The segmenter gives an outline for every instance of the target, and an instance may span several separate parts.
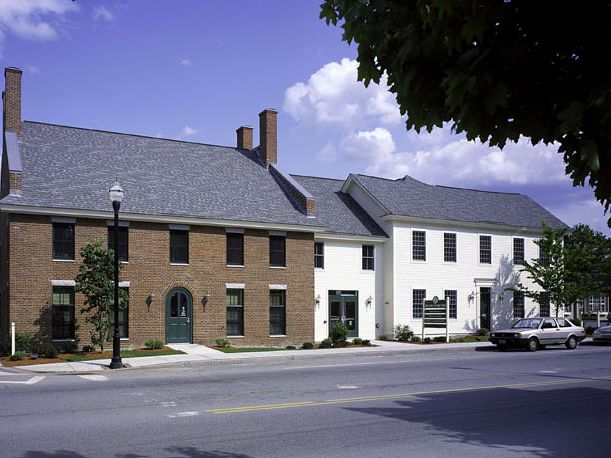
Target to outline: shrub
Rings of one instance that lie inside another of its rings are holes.
[[[476,333],[477,336],[485,336],[489,334],[489,330],[486,328],[481,328],[477,330]]]
[[[12,355],[10,356],[10,360],[12,361],[16,361],[23,360],[25,357],[25,352],[23,351],[17,351]]]
[[[385,335],[380,335],[378,338],[378,340],[383,341],[387,341],[388,339],[389,338]]]
[[[335,348],[339,348],[346,347],[348,344],[348,342],[344,340],[341,340],[334,343],[333,342],[333,347]]]
[[[361,344],[365,346],[371,346],[371,341],[368,339],[363,339]]]
[[[412,342],[416,343],[421,342],[421,337],[417,336],[412,336],[410,340]]]
[[[441,342],[445,343],[446,339],[445,336],[437,336],[433,338],[433,341],[436,342],[441,343]]]
[[[216,337],[215,342],[218,347],[224,348],[228,348],[230,347],[230,343],[227,339],[223,338],[217,338]]]
[[[296,347],[293,345],[287,345],[286,348],[288,350],[296,350]]]
[[[332,325],[329,336],[334,346],[344,346],[347,338],[348,330],[344,324],[340,322],[337,322]]]
[[[302,349],[313,349],[314,347],[313,343],[311,342],[304,342],[302,346]]]
[[[580,326],[582,325],[582,321],[578,318],[570,318],[569,320],[575,324],[576,326]]]
[[[395,339],[400,341],[407,342],[413,336],[413,332],[409,326],[407,325],[397,325],[394,329],[394,335]]]
[[[332,346],[332,342],[330,338],[326,338],[320,343],[319,347],[322,348],[331,348]]]
[[[92,346],[90,345],[86,345],[82,347],[82,352],[88,353],[91,352],[92,352],[96,349]]]
[[[450,342],[455,343],[462,343],[466,341],[465,337],[459,336],[455,336],[457,337],[452,337],[450,338]]]
[[[32,348],[32,342],[33,340],[31,335],[25,332],[17,331],[15,335],[15,352],[20,351],[26,353],[31,352]],[[0,353],[6,354],[8,355],[11,351],[11,336],[9,331],[1,342],[0,340]]]
[[[146,348],[151,349],[160,349],[164,347],[164,343],[161,339],[152,338],[150,339],[145,340],[144,344]]]
[[[57,349],[49,340],[43,339],[35,339],[32,344],[32,352],[38,354],[39,357],[53,359],[57,357],[58,353]]]
[[[431,344],[432,342],[431,338],[429,337],[425,337],[423,341],[424,344]]]
[[[353,339],[352,343],[355,345],[362,345],[363,343],[363,339],[362,339],[358,337],[357,337]]]

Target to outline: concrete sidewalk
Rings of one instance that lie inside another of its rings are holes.
[[[233,353],[225,353],[205,346],[194,344],[168,344],[171,348],[185,352],[185,354],[128,358],[122,359],[127,368],[142,368],[166,365],[205,362],[234,362],[265,358],[283,358],[292,359],[306,357],[318,357],[361,354],[365,355],[404,352],[410,353],[434,350],[463,349],[473,349],[477,347],[493,346],[488,342],[420,345],[376,340],[373,347],[353,347],[333,349],[291,350]],[[24,366],[15,368],[23,371],[39,373],[88,373],[109,370],[110,359],[73,362]]]

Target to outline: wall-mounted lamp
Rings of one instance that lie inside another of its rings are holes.
[[[150,306],[153,302],[155,298],[155,294],[153,293],[150,293],[146,299],[146,305],[150,307]]]
[[[321,297],[319,293],[315,298],[315,303],[316,307],[319,307],[320,305]]]
[[[209,294],[205,294],[202,298],[202,306],[204,307],[208,304],[209,300]]]
[[[501,291],[499,295],[499,299],[502,304],[504,300],[504,291]]]
[[[468,296],[468,302],[470,302],[474,301],[475,297],[475,293],[473,290]]]
[[[371,295],[366,299],[365,304],[367,308],[371,308],[373,299]]]

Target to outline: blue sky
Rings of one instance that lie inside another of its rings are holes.
[[[356,49],[341,41],[341,31],[318,19],[320,1],[247,1],[67,0],[0,0],[0,60],[2,65],[23,68],[23,119],[225,145],[235,145],[235,129],[244,124],[253,125],[258,139],[258,113],[269,106],[279,110],[279,166],[290,173],[345,178],[350,171],[394,178],[408,174],[427,183],[528,194],[570,225],[583,222],[611,236],[601,204],[596,203],[590,188],[574,188],[564,173],[564,165],[555,145],[531,145],[525,138],[501,151],[454,135],[448,127],[421,134],[406,131],[394,99],[383,83],[366,89],[356,79]]]

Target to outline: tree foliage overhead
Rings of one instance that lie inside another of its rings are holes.
[[[378,83],[383,74],[387,73],[390,90],[396,95],[402,114],[407,114],[406,128],[429,129],[449,121],[457,133],[464,132],[469,140],[477,139],[502,148],[508,140],[517,141],[521,135],[529,137],[534,144],[557,142],[574,185],[583,185],[587,179],[607,212],[611,205],[611,60],[606,49],[611,40],[611,2],[585,2],[474,0],[323,0],[320,16],[329,24],[343,23],[343,40],[358,44],[359,79],[367,85],[372,81]]]
[[[112,322],[114,307],[114,251],[104,249],[102,240],[92,240],[82,248],[80,253],[83,259],[82,263],[79,267],[79,272],[75,279],[75,290],[85,296],[84,305],[80,312],[85,315],[85,322],[90,324],[90,336],[92,344],[103,351],[105,343],[108,339],[109,329]],[[120,290],[119,310],[127,308],[127,297],[125,291]],[[119,270],[123,266],[119,264]]]

